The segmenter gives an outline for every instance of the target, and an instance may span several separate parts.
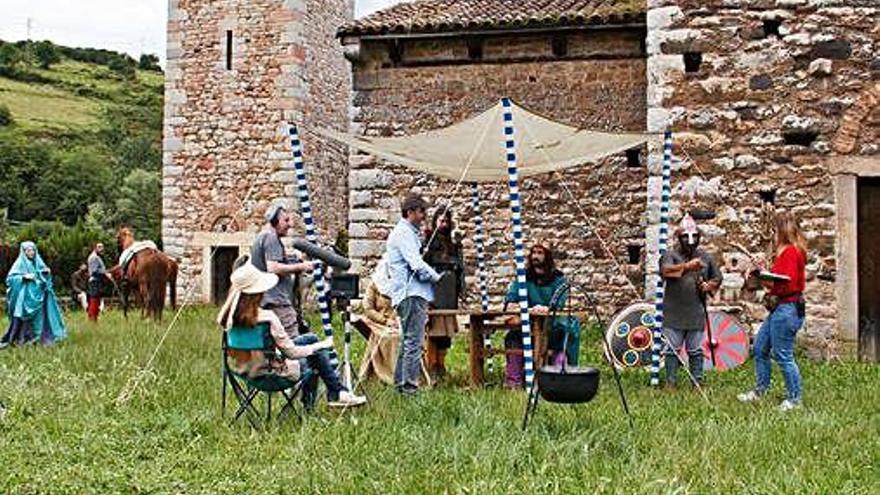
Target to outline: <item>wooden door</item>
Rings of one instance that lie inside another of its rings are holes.
[[[858,178],[858,221],[857,225],[858,259],[858,289],[859,332],[858,352],[861,360],[880,362],[880,178]]]

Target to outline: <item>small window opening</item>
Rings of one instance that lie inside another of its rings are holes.
[[[563,36],[554,36],[551,41],[551,46],[553,55],[560,58],[568,56],[568,41],[567,37]]]
[[[472,38],[467,41],[468,55],[469,59],[474,60],[482,60],[483,56],[483,43],[481,39],[477,38]]]
[[[694,73],[699,72],[702,61],[702,52],[687,52],[683,54],[683,58],[685,66],[685,73]]]
[[[626,150],[627,166],[629,168],[637,168],[641,167],[640,155],[640,151],[637,147],[632,149]]]
[[[402,59],[403,49],[401,44],[398,40],[393,40],[389,45],[389,57],[392,63],[395,67],[399,65]]]
[[[637,244],[631,244],[627,246],[628,264],[635,265],[640,263],[641,253],[641,246]]]
[[[776,200],[777,190],[775,189],[769,189],[767,190],[759,191],[758,194],[762,202],[768,204],[774,205]]]
[[[226,30],[226,70],[232,70],[233,52],[233,30]]]
[[[780,37],[780,29],[782,21],[778,19],[764,19],[763,24],[764,38],[772,36]]]
[[[790,145],[807,146],[805,147],[811,146],[814,141],[818,138],[818,132],[807,130],[800,130],[796,131],[790,131],[782,133],[785,144]]]

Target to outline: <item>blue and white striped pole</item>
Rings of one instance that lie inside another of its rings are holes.
[[[485,313],[488,312],[489,304],[487,281],[485,266],[484,233],[479,196],[479,185],[476,183],[472,183],[472,199],[474,230],[474,236],[477,266],[477,274],[480,293],[481,310]],[[484,348],[491,351],[491,338],[488,334],[484,336]],[[493,371],[493,360],[490,356],[488,363],[488,368],[490,375]]]
[[[671,169],[673,140],[671,131],[667,130],[664,135],[664,147],[662,167],[662,185],[658,242],[658,254],[661,259],[668,249],[669,218],[669,204],[671,193]],[[662,274],[658,273],[657,284],[655,294],[655,325],[653,330],[652,359],[650,370],[650,382],[652,386],[660,386],[660,364],[662,344],[662,334],[664,319],[664,299],[665,289]]]
[[[534,380],[533,350],[527,292],[526,279],[526,270],[523,229],[521,216],[522,210],[518,182],[518,173],[512,111],[512,105],[509,98],[503,98],[502,101],[504,126],[503,131],[509,179],[509,197],[511,210],[516,267],[516,272],[521,325],[525,371],[525,380],[526,388],[531,390]]]
[[[296,125],[291,125],[289,129],[290,138],[297,183],[297,187],[300,210],[305,226],[305,234],[306,240],[312,243],[317,243],[317,235],[313,217],[308,186],[302,155],[302,145]],[[329,299],[328,288],[325,282],[323,263],[315,260],[314,278],[318,297],[319,310],[322,322],[322,326],[325,336],[332,337],[333,333],[331,316],[329,306]],[[338,357],[335,349],[330,348],[330,358],[333,367],[338,366]]]

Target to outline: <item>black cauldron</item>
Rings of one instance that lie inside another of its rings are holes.
[[[598,390],[600,373],[598,369],[590,367],[568,367],[544,366],[537,373],[538,389],[541,397],[550,402],[572,404],[589,402],[596,394]]]

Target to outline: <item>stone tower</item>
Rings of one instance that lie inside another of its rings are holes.
[[[273,200],[284,199],[295,209],[295,180],[285,123],[304,124],[305,157],[320,238],[332,241],[347,220],[347,155],[341,146],[320,140],[308,130],[308,126],[322,126],[342,130],[347,129],[350,76],[340,45],[335,38],[336,28],[352,16],[352,0],[169,0],[164,128],[162,233],[165,250],[181,262],[181,290],[192,290],[190,301],[215,301],[225,296],[231,264],[240,252],[247,252],[252,238],[262,225],[262,213]]]

